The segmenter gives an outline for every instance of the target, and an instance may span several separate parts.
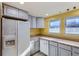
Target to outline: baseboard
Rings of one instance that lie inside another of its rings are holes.
[[[36,52],[35,53],[30,55],[31,56],[35,55],[36,53],[40,52],[40,50]],[[40,53],[44,54],[46,57],[47,55],[42,52]]]
[[[46,56],[47,56],[47,55],[40,51],[40,52]]]
[[[30,55],[31,56],[35,55],[36,53],[40,52],[40,50]]]

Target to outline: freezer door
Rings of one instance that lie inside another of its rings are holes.
[[[2,55],[5,56],[16,56],[17,54],[17,43],[16,45],[17,41],[17,21],[10,19],[3,18],[2,21],[2,39],[3,37],[2,44],[3,42],[2,46],[3,44],[2,49]]]

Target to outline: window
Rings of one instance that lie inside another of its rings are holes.
[[[68,34],[79,34],[79,17],[70,17],[66,19],[65,28],[65,33]]]
[[[50,24],[49,27],[49,32],[54,33],[59,33],[60,31],[60,20],[51,20],[49,24]]]

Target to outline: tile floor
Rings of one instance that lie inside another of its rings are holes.
[[[33,55],[34,56],[45,56],[43,53],[39,52]]]

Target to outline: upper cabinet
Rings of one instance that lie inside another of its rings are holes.
[[[18,17],[18,9],[16,8],[10,7],[12,6],[3,5],[4,7],[3,11],[4,9],[3,13],[4,12],[3,14],[7,16],[16,17]]]
[[[31,28],[36,28],[36,17],[34,16],[32,16],[31,23],[32,21]]]
[[[30,27],[33,28],[44,28],[44,18],[42,17],[29,16],[28,12],[17,8],[15,7],[4,4],[3,5],[3,16],[13,18],[17,19],[16,18],[20,20],[21,19],[22,20],[31,20],[29,21],[30,23]],[[30,18],[31,19],[29,19],[29,18]]]
[[[44,28],[44,18],[43,17],[39,17],[31,16],[29,17],[30,27],[33,28]]]
[[[32,17],[33,16],[29,15],[28,20],[30,24],[30,28],[32,28]]]
[[[16,18],[24,20],[28,20],[28,12],[15,7],[4,4],[3,5],[3,16],[9,17]]]
[[[34,16],[29,15],[28,19],[30,23],[30,28],[36,28],[36,17]]]
[[[42,17],[37,17],[36,24],[37,22],[37,28],[44,28],[44,18]]]
[[[20,10],[18,12],[18,17],[22,19],[28,19],[28,13],[24,11]]]

